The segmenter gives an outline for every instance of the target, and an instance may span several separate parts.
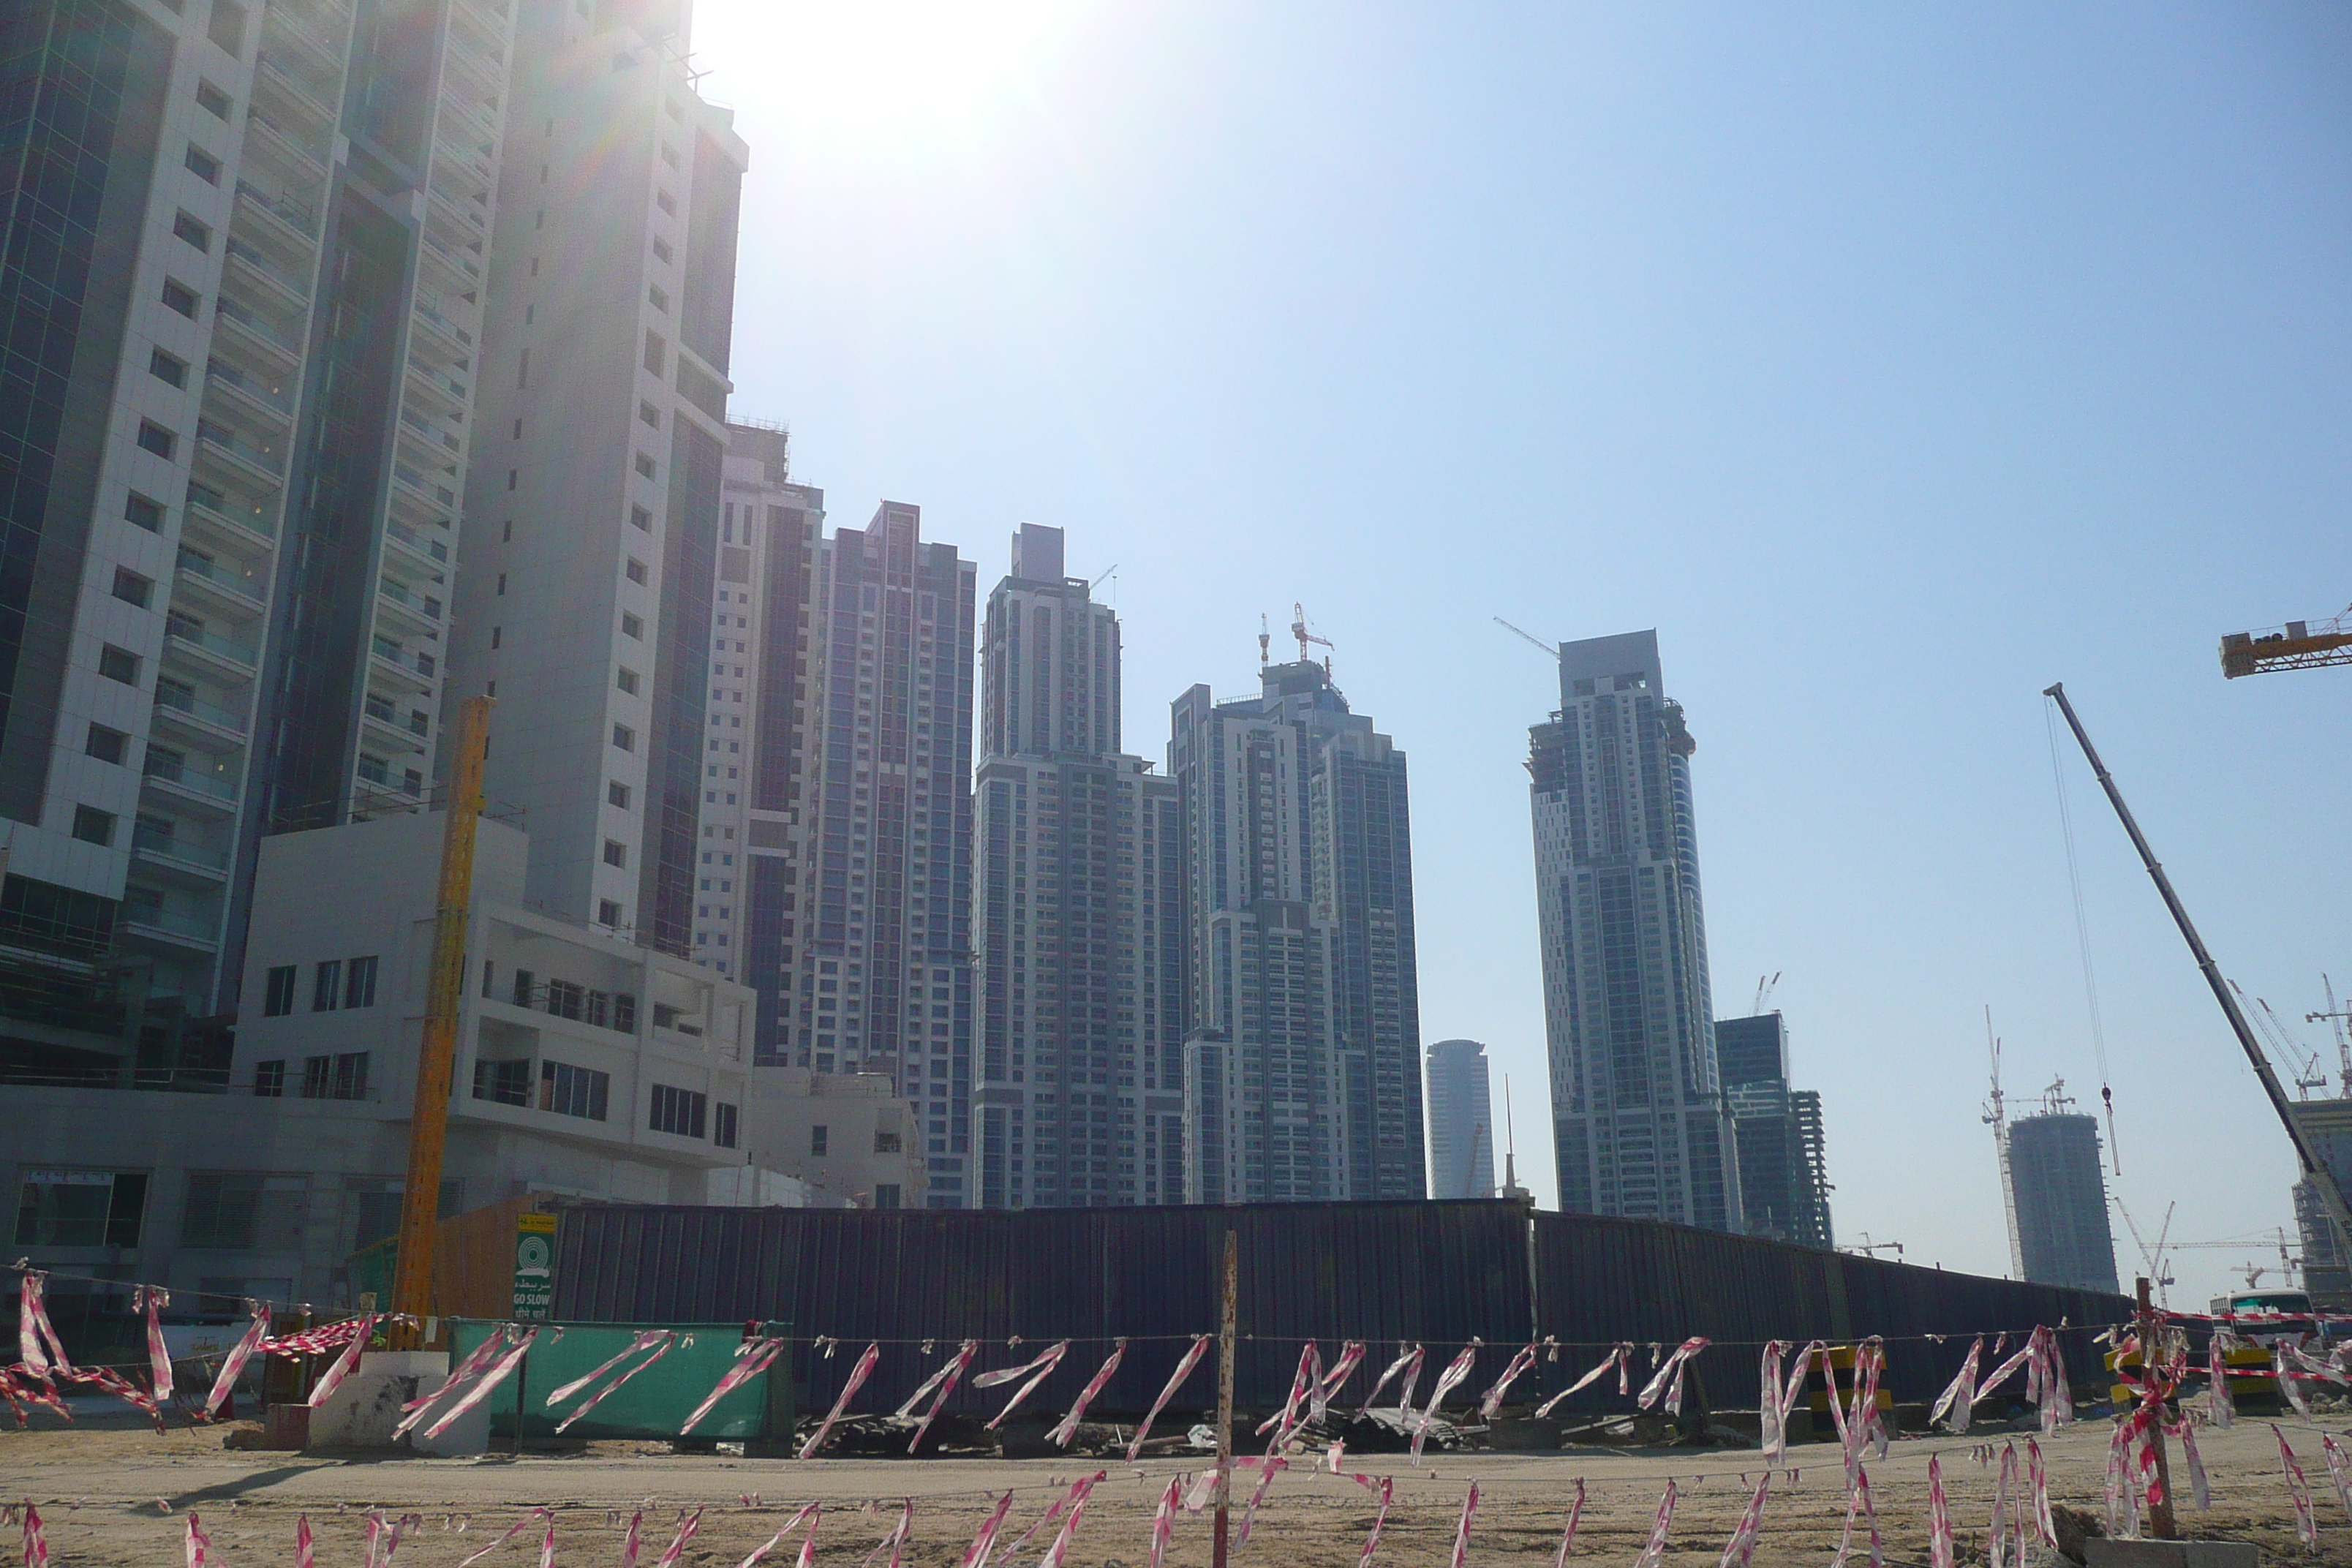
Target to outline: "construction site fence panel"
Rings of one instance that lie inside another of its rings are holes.
[[[676,1438],[688,1416],[736,1364],[736,1350],[744,1339],[741,1323],[679,1322],[657,1324],[546,1323],[524,1358],[520,1378],[509,1377],[488,1398],[491,1435],[497,1440],[512,1435],[519,1391],[524,1408],[523,1436],[538,1440],[556,1436],[554,1427],[610,1379],[602,1380],[551,1411],[546,1395],[589,1373],[626,1350],[642,1328],[676,1328],[680,1337],[652,1364],[599,1404],[563,1435],[579,1439]],[[729,1393],[694,1429],[696,1439],[740,1440],[770,1437],[781,1401],[763,1371]],[[448,1324],[453,1366],[459,1363],[501,1324],[459,1319]]]
[[[1762,1341],[1889,1339],[1887,1385],[1899,1402],[1931,1400],[1958,1369],[1971,1335],[2068,1325],[2061,1343],[2077,1384],[2099,1381],[2090,1336],[2131,1312],[2124,1297],[1984,1278],[1645,1221],[1536,1213],[1516,1203],[1476,1200],[1012,1211],[865,1211],[573,1205],[560,1211],[554,1310],[564,1321],[627,1324],[775,1321],[799,1325],[792,1364],[801,1408],[827,1406],[867,1342],[883,1341],[882,1360],[855,1404],[862,1412],[896,1407],[967,1337],[983,1342],[972,1373],[1019,1363],[1058,1339],[1074,1343],[1034,1407],[1066,1402],[1122,1336],[1137,1342],[1092,1410],[1106,1420],[1139,1415],[1157,1396],[1191,1336],[1215,1330],[1224,1233],[1237,1237],[1240,1337],[1235,1398],[1248,1410],[1277,1408],[1289,1390],[1304,1339],[1319,1340],[1327,1365],[1348,1338],[1370,1342],[1371,1368],[1349,1385],[1358,1399],[1402,1342],[1428,1347],[1423,1397],[1445,1363],[1475,1335],[1486,1342],[1459,1402],[1492,1383],[1519,1345],[1550,1336],[1562,1347],[1512,1386],[1514,1403],[1564,1387],[1622,1340],[1666,1351],[1694,1334],[1717,1342],[1697,1362],[1706,1398],[1717,1409],[1753,1408]],[[1170,1409],[1196,1412],[1213,1400],[1213,1363],[1206,1361]],[[991,1412],[1005,1395],[965,1384],[949,1408]],[[1612,1377],[1578,1398],[1580,1408],[1623,1409]],[[807,1342],[819,1335],[841,1342],[831,1353]]]

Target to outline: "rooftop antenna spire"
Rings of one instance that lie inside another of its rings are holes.
[[[1261,630],[1257,637],[1262,667],[1270,663],[1270,655],[1269,651],[1270,637],[1266,616],[1262,612],[1261,618]]]

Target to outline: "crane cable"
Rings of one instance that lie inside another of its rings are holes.
[[[2116,1177],[2121,1175],[2119,1142],[2117,1139],[2101,1011],[2098,999],[2085,906],[2059,746],[2055,704],[2045,697],[2045,721],[2066,860],[2090,1028],[2108,1128],[2109,1148]]]

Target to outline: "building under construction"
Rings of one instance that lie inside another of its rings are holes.
[[[2005,1172],[2018,1265],[2027,1281],[2110,1292],[2118,1289],[2096,1117],[2070,1110],[2073,1101],[2063,1095],[2063,1079],[2045,1095],[2041,1111],[2007,1122]]]

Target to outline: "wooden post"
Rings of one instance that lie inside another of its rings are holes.
[[[422,1321],[436,1311],[432,1293],[436,1231],[457,1026],[465,976],[465,953],[477,822],[482,808],[482,777],[492,699],[476,696],[462,702],[450,785],[446,795],[434,948],[412,1110],[407,1165],[391,1310],[417,1319],[417,1327],[394,1323],[386,1343],[393,1349],[422,1349]]]
[[[1228,1227],[1224,1238],[1216,1436],[1217,1477],[1214,1491],[1214,1517],[1213,1568],[1227,1568],[1235,1368],[1237,1299],[1237,1246],[1235,1233]]]
[[[2149,1513],[2152,1536],[2159,1540],[2178,1539],[2169,1472],[2168,1446],[2162,1424],[2164,1413],[2159,1402],[2150,1431],[2160,1499],[2150,1502]],[[2152,1385],[2157,1360],[2158,1319],[2151,1303],[2150,1281],[2144,1276],[2137,1279],[2137,1322],[2141,1378]]]

